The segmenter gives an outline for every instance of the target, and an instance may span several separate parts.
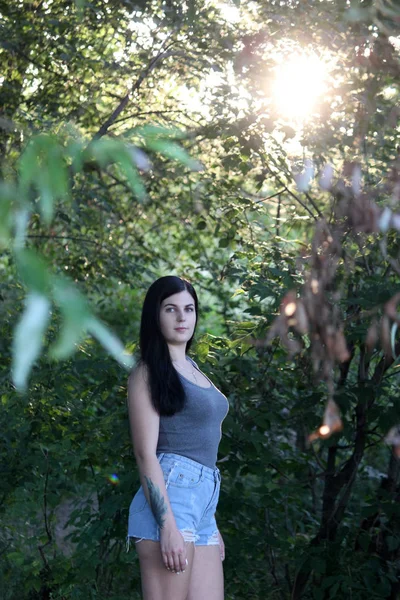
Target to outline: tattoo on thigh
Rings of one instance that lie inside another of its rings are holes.
[[[151,508],[157,523],[162,530],[165,523],[165,515],[167,511],[167,506],[164,497],[161,492],[159,487],[151,481],[151,479],[145,476],[145,478],[149,493],[150,505]]]

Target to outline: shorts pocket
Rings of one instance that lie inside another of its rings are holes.
[[[169,469],[164,470],[164,466],[163,468],[166,485],[170,485],[179,487],[184,488],[194,488],[200,485],[202,481],[201,473],[198,473],[185,468],[185,467],[178,464]]]
[[[144,510],[147,504],[147,501],[142,488],[141,486],[138,491],[134,497],[130,505],[129,511],[129,515],[131,515],[135,514]]]

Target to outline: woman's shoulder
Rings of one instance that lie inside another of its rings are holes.
[[[131,386],[137,385],[144,384],[148,385],[148,381],[149,373],[148,366],[142,361],[138,361],[131,371],[128,378],[128,385]]]

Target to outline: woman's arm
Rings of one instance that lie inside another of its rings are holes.
[[[177,572],[184,571],[186,566],[186,547],[182,536],[177,528],[175,520],[169,501],[162,470],[156,455],[156,451],[159,433],[159,425],[160,417],[152,405],[149,388],[147,381],[147,368],[143,365],[139,365],[131,375],[128,382],[128,402],[129,416],[134,452],[144,492],[160,530],[160,544],[163,561],[166,567]]]

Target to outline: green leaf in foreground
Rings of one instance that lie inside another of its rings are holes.
[[[5,246],[9,241],[11,237],[12,215],[12,205],[15,198],[16,192],[15,188],[9,184],[2,182],[0,185],[0,245]]]
[[[34,251],[30,249],[23,249],[16,252],[16,260],[20,276],[24,284],[30,289],[42,294],[46,294],[49,290],[50,284],[50,278],[47,265],[43,259]]]
[[[139,200],[143,200],[146,196],[146,192],[139,175],[134,157],[131,152],[130,148],[123,142],[118,140],[105,137],[92,143],[90,147],[90,155],[102,168],[115,163],[125,175],[133,192]]]
[[[46,296],[37,292],[32,292],[26,297],[25,304],[25,309],[19,322],[16,327],[13,340],[13,360],[12,371],[13,381],[16,387],[21,391],[26,389],[27,381],[30,371],[36,359],[39,357],[43,342],[43,336],[46,330],[50,314],[50,302]]]
[[[190,169],[195,171],[199,171],[203,169],[203,167],[199,161],[191,157],[183,148],[173,141],[162,139],[150,139],[152,138],[146,140],[146,144],[152,151],[157,152],[166,157],[181,163]]]
[[[90,314],[89,307],[86,300],[73,283],[63,278],[58,278],[54,280],[53,291],[55,303],[60,309],[63,321],[59,337],[53,346],[51,352],[52,356],[57,359],[66,358],[72,354],[85,332],[85,324]]]
[[[54,283],[53,289],[54,299],[56,304],[60,309],[63,321],[59,337],[52,349],[52,354],[54,358],[59,359],[66,358],[72,354],[80,340],[88,333],[95,337],[111,356],[115,359],[123,366],[128,369],[132,368],[133,364],[133,357],[126,353],[122,343],[108,328],[92,315],[90,308],[85,298],[79,291],[73,283],[66,279],[62,278],[57,278]]]
[[[58,142],[57,138],[48,134],[41,134],[32,138],[21,156],[19,161],[20,183],[20,192],[23,199],[28,199],[33,189],[39,195],[39,208],[43,219],[47,225],[53,220],[56,200],[63,199],[69,195],[69,181],[63,149]]]
[[[133,356],[127,354],[123,345],[119,339],[102,323],[97,318],[91,317],[86,324],[88,330],[100,343],[124,368],[131,369],[134,364]]]

